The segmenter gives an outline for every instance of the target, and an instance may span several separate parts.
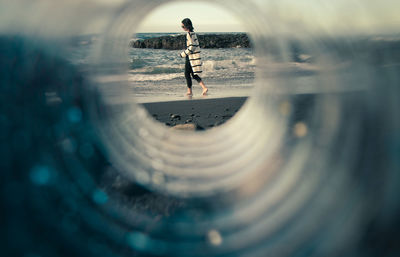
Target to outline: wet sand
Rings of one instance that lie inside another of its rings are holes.
[[[236,114],[248,97],[226,97],[228,98],[198,99],[194,99],[178,101],[144,103],[142,104],[154,118],[168,126],[173,127],[183,124],[193,124],[194,129],[199,130],[208,129],[223,124]]]

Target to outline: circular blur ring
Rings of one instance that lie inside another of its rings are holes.
[[[146,111],[136,103],[125,104],[123,110],[117,113],[111,110],[115,107],[110,104],[107,108],[113,114],[106,117],[108,120],[99,126],[105,143],[108,147],[112,163],[118,170],[123,171],[133,180],[153,190],[165,192],[181,197],[210,195],[223,191],[228,191],[236,187],[246,180],[257,175],[261,170],[250,168],[259,165],[267,159],[269,153],[273,153],[283,131],[279,131],[276,126],[284,122],[280,116],[273,112],[269,113],[264,107],[264,95],[252,95],[242,108],[238,114],[225,125],[205,132],[197,133],[185,133],[169,130],[149,117]],[[94,76],[95,80],[99,85],[100,91],[104,88],[119,88],[121,96],[128,88],[126,57],[128,53],[128,43],[141,21],[150,12],[161,4],[169,3],[170,1],[161,2],[135,1],[123,6],[107,29],[98,47],[93,56]],[[251,38],[263,38],[265,30],[261,13],[257,15],[257,8],[250,3],[246,3],[239,1],[230,1],[228,6],[225,1],[213,1],[212,3],[227,8],[243,22]],[[262,49],[258,50],[258,45],[256,40],[254,46],[256,52],[262,53]],[[259,158],[257,151],[263,151],[263,158]],[[262,60],[266,58],[262,54],[256,57]],[[263,83],[258,83],[255,87],[264,87]],[[269,149],[265,149],[266,144],[270,145]],[[118,78],[110,81],[109,77]],[[274,106],[275,100],[269,103]],[[250,149],[244,153],[242,149]]]

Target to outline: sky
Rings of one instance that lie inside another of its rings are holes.
[[[328,31],[332,33],[376,33],[385,32],[392,33],[394,32],[399,33],[398,27],[400,23],[400,15],[398,15],[398,8],[400,8],[400,0],[320,0],[248,0],[241,2],[248,6],[253,6],[253,10],[243,10],[243,16],[254,15],[261,11],[260,16],[267,17],[268,21],[265,26],[271,26],[275,28],[281,24],[288,24],[287,29],[291,31],[297,31],[300,25],[305,26],[309,29],[321,32]],[[196,32],[247,32],[243,23],[234,14],[229,12],[226,7],[215,4],[211,2],[191,1],[181,1],[173,2],[171,3],[162,5],[149,14],[140,27],[138,32],[182,32],[180,25],[180,21],[184,18],[188,17],[193,21]]]
[[[194,3],[178,2],[174,3],[166,4],[158,7],[146,17],[140,25],[138,32],[182,32],[181,21],[185,18],[189,18],[191,19],[196,32],[245,32],[243,24],[234,14],[215,4],[198,2]],[[195,9],[197,11],[187,11]]]
[[[197,1],[181,0],[177,1],[173,0],[65,0],[61,1],[47,0],[20,0],[16,1],[0,0],[0,33],[8,33],[12,32],[60,36],[82,34],[103,33],[120,13],[121,8],[132,7],[132,17],[139,14],[139,8],[133,8],[137,3],[152,5],[162,2],[170,2],[169,4],[161,5],[148,15],[136,32],[182,32],[180,25],[181,20],[187,17],[192,19],[196,32],[253,32],[260,29],[266,34],[271,33],[300,33],[304,31],[311,31],[316,33],[345,34],[343,35],[360,33],[369,34],[399,34],[400,20],[400,0],[238,0],[201,0]],[[227,7],[231,8],[235,7],[242,18],[248,20],[242,24],[238,18],[228,11]],[[226,3],[224,5],[218,5],[214,2]],[[125,23],[119,26],[124,27]]]

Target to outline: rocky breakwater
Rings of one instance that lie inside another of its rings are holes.
[[[200,44],[200,48],[250,48],[251,44],[248,36],[244,33],[237,33],[233,34],[197,34]],[[186,41],[185,39],[186,35],[180,35],[178,36],[164,36],[142,40],[137,40],[130,43],[131,47],[136,48],[141,48],[164,49],[175,50],[184,49],[186,46]]]

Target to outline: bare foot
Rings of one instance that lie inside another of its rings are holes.
[[[203,89],[202,94],[204,96],[207,94],[208,90],[208,88],[204,88],[206,89]]]

